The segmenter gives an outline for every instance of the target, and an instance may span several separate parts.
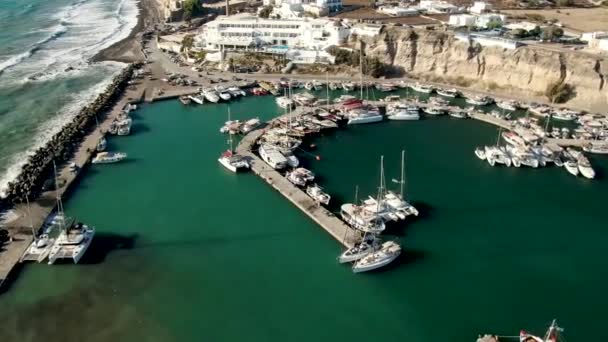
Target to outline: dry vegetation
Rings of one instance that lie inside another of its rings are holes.
[[[608,8],[567,8],[569,9],[533,10],[515,10],[501,11],[506,14],[507,14],[512,18],[525,19],[531,15],[534,16],[541,16],[546,20],[557,20],[562,23],[565,27],[571,30],[581,32],[600,31],[608,29]]]

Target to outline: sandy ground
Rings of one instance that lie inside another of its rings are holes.
[[[501,11],[511,16],[524,16],[527,14],[536,14],[541,15],[547,20],[556,19],[562,23],[569,30],[581,33],[583,32],[604,31],[608,29],[608,8],[570,8],[568,9],[562,9],[558,10],[554,9],[548,10],[511,10]]]
[[[137,25],[128,37],[99,52],[92,60],[97,61],[110,60],[128,63],[145,61],[145,57],[142,51],[142,46],[141,41],[143,32],[151,28],[155,25],[163,22],[163,16],[161,10],[161,6],[157,0],[140,0],[139,4],[140,12]]]

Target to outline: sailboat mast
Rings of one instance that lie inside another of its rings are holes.
[[[499,130],[497,138],[496,145],[498,147],[500,139],[502,128],[501,126],[499,129]]]
[[[36,233],[34,228],[30,205],[29,200],[29,196],[26,196],[26,200],[28,215],[30,223],[30,228],[31,228],[34,239],[36,239]]]
[[[404,198],[404,188],[405,180],[404,161],[404,155],[405,151],[403,150],[402,149],[401,158],[401,171],[400,190],[400,195],[403,200]]]
[[[362,55],[362,51],[361,47],[359,52],[360,58],[359,59],[360,65],[360,99],[363,100],[363,72]]]
[[[326,105],[329,106],[329,73],[327,70],[326,75],[326,95],[327,101]]]
[[[57,174],[57,170],[55,160],[53,160],[53,165],[55,184],[55,191],[58,210],[60,217],[59,221],[60,223],[60,228],[65,231],[65,224],[64,220],[65,220],[62,202],[61,199],[59,192],[59,188]]]
[[[376,213],[378,213],[380,209],[380,203],[382,199],[383,194],[384,182],[384,172],[383,161],[384,156],[382,154],[381,158],[380,167],[380,185],[378,191],[377,205],[377,209]]]

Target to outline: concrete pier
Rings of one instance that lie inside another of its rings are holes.
[[[295,205],[339,242],[345,246],[350,248],[354,245],[356,236],[359,236],[359,232],[349,226],[329,211],[317,203],[302,190],[290,182],[278,172],[267,164],[252,152],[252,148],[256,142],[265,131],[264,129],[259,129],[251,132],[243,138],[237,147],[236,152],[250,161],[252,171]],[[296,110],[292,115],[298,115],[299,111]]]
[[[17,205],[14,209],[19,218],[7,223],[6,227],[11,234],[13,241],[0,247],[0,290],[33,240],[32,231],[32,225],[36,231],[42,226],[46,219],[55,209],[57,192],[53,190],[42,193],[39,198],[31,202],[29,208],[24,204]],[[121,113],[126,104],[140,101],[144,92],[143,87],[124,91],[120,99],[112,108],[98,128],[90,134],[86,136],[71,160],[63,165],[57,165],[59,184],[57,191],[59,196],[63,196],[70,186],[79,175],[82,169],[72,172],[67,165],[72,162],[81,167],[89,162],[97,145],[109,128],[113,119]]]

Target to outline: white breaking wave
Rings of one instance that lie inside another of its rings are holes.
[[[17,154],[12,157],[9,162],[9,167],[4,173],[0,175],[0,197],[5,197],[8,183],[17,177],[30,156],[34,154],[36,150],[42,147],[57,133],[78,114],[81,108],[94,100],[99,93],[103,92],[110,83],[115,75],[119,73],[126,64],[114,62],[104,62],[103,70],[109,77],[87,90],[74,95],[72,101],[67,105],[59,110],[58,113],[63,113],[55,117],[40,127],[33,143],[26,151]]]
[[[100,51],[127,37],[136,25],[139,13],[138,0],[121,0],[111,9],[112,2],[107,0],[80,0],[62,9],[55,16],[57,23],[52,29],[46,29],[49,35],[36,43],[27,47],[25,51],[0,62],[0,78],[5,85],[10,83],[45,82],[79,76],[85,73],[99,72],[100,68],[104,69],[108,77],[101,82],[73,96],[73,100],[66,106],[57,110],[57,115],[40,127],[31,146],[27,150],[10,157],[8,169],[0,175],[0,197],[4,196],[8,183],[16,178],[29,157],[39,148],[45,145],[50,138],[75,116],[82,107],[93,100],[99,93],[103,91],[124,65],[123,63],[106,62],[98,64],[89,64],[88,60]],[[65,72],[69,67],[72,72]],[[33,93],[32,98],[37,96]]]

